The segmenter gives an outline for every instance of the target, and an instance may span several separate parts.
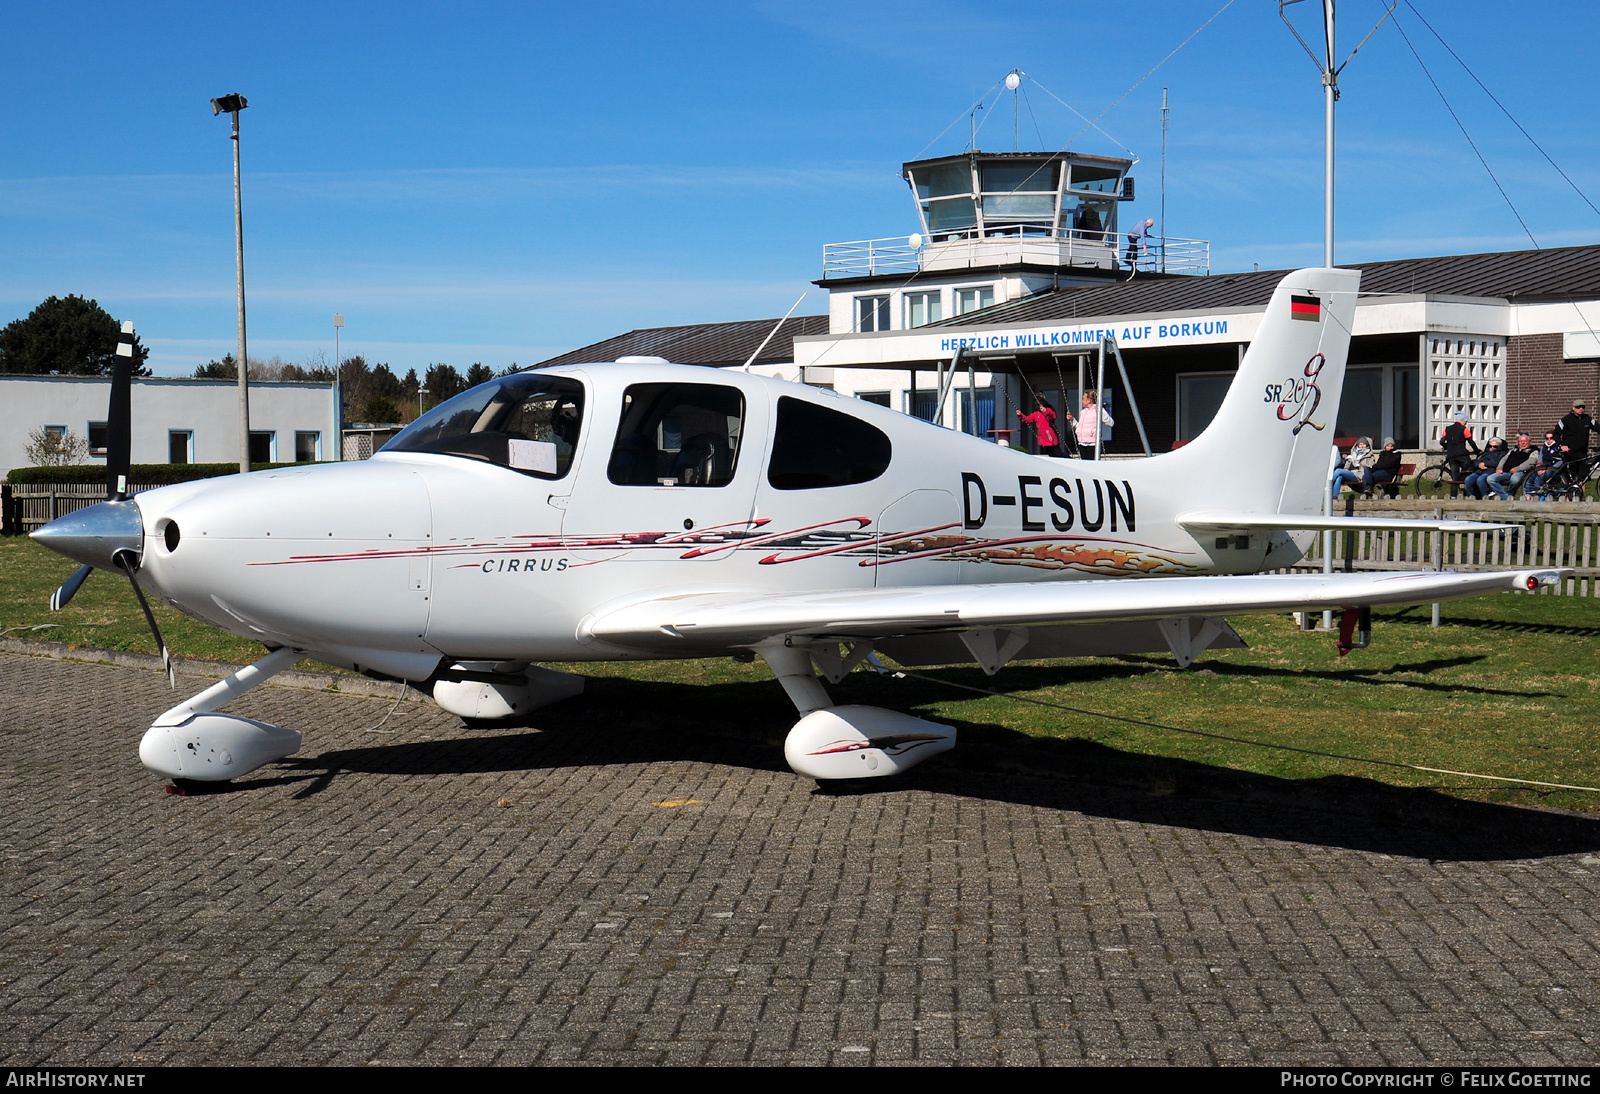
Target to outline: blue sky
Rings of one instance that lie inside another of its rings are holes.
[[[259,5],[220,14],[214,5],[10,5],[0,99],[0,324],[25,314],[47,295],[84,294],[137,325],[160,374],[183,374],[234,345],[231,163],[226,118],[212,118],[208,98],[237,89],[252,103],[244,113],[245,231],[251,357],[333,355],[333,312],[347,314],[342,348],[397,367],[526,363],[636,327],[780,315],[808,288],[804,313],[824,310],[819,277],[823,243],[904,234],[917,228],[899,163],[963,149],[968,104],[1015,66],[1032,76],[1020,114],[1023,147],[1062,147],[1083,125],[1042,88],[1094,117],[1128,92],[1076,149],[1138,156],[1139,215],[1158,215],[1161,88],[1171,88],[1167,217],[1170,234],[1211,239],[1217,271],[1320,261],[1322,112],[1317,73],[1268,0],[1238,0],[1143,83],[1133,86],[1224,1],[1012,6],[925,1],[913,4]],[[1530,247],[1523,231],[1392,26],[1383,27],[1345,71],[1339,113],[1339,261]],[[1563,0],[1524,4],[1412,1],[1582,189],[1600,204],[1593,49],[1600,20],[1593,5]],[[1542,247],[1600,241],[1600,218],[1546,164],[1402,3],[1397,15]],[[1378,0],[1341,0],[1342,54],[1382,15]],[[992,95],[979,147],[1011,148],[1012,103]],[[1290,8],[1309,38],[1317,32],[1315,1]]]

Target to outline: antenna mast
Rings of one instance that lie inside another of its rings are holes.
[[[1160,205],[1161,227],[1160,232],[1162,241],[1160,266],[1161,272],[1166,273],[1166,243],[1167,233],[1165,219],[1166,174],[1166,155],[1169,111],[1168,100],[1168,88],[1164,87],[1161,116],[1161,188]]]
[[[1337,79],[1339,70],[1335,67],[1334,47],[1335,39],[1335,0],[1323,0],[1325,32],[1326,61],[1323,70],[1323,82],[1325,93],[1325,162],[1324,265],[1331,268],[1334,264],[1335,103],[1338,97]]]
[[[1014,119],[1014,152],[1020,151],[1019,134],[1019,90],[1021,70],[1015,67],[1006,77],[1004,82],[1006,87],[1013,91]]]
[[[1335,103],[1339,97],[1338,76],[1342,70],[1393,12],[1399,1],[1394,0],[1383,16],[1343,62],[1335,64],[1335,0],[1322,0],[1325,43],[1324,55],[1321,59],[1303,39],[1285,14],[1285,8],[1302,0],[1279,0],[1280,16],[1320,70],[1325,99],[1325,134],[1324,265],[1331,268],[1334,264],[1334,163]]]

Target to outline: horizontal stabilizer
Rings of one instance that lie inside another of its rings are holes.
[[[1255,530],[1316,531],[1330,530],[1339,531],[1433,531],[1459,533],[1481,532],[1518,526],[1512,524],[1443,519],[1373,516],[1353,516],[1263,513],[1214,508],[1178,514],[1177,523],[1187,531],[1204,535],[1225,534]]]

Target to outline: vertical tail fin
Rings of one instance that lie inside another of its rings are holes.
[[[1209,500],[1219,505],[1263,513],[1317,514],[1326,490],[1328,453],[1339,408],[1361,271],[1314,267],[1290,273],[1279,283],[1221,407],[1203,434],[1173,455],[1226,473],[1209,477],[1216,485]]]

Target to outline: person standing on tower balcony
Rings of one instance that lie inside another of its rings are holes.
[[[1128,233],[1128,245],[1125,257],[1128,266],[1132,269],[1136,269],[1136,265],[1141,252],[1141,244],[1148,249],[1154,223],[1154,219],[1146,219],[1142,225],[1136,224],[1134,231]]]

